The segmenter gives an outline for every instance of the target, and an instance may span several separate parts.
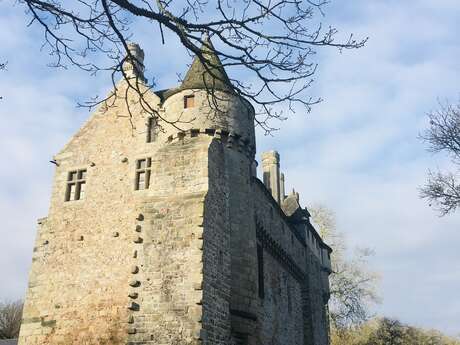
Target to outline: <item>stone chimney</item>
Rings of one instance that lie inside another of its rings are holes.
[[[270,191],[273,197],[279,204],[281,199],[280,180],[280,166],[279,164],[280,160],[279,155],[277,151],[269,151],[262,154],[263,181],[263,182]]]
[[[284,173],[281,173],[280,178],[280,199],[281,203],[283,202],[286,196],[285,193],[285,178]]]
[[[144,52],[137,43],[128,43],[128,48],[132,59],[128,56],[123,66],[123,70],[128,78],[133,78],[137,77],[143,81],[145,81],[144,74]]]

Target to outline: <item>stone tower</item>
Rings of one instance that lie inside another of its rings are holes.
[[[146,113],[125,80],[119,82],[118,90],[127,90],[127,99],[117,99],[114,104],[97,110],[55,158],[57,163],[48,217],[40,219],[19,341],[20,345],[118,344],[219,345],[328,345],[327,301],[329,297],[330,249],[321,239],[310,223],[308,211],[300,206],[298,194],[284,195],[284,175],[280,173],[279,155],[274,151],[263,154],[264,183],[256,177],[254,111],[250,103],[234,94],[228,87],[228,78],[217,56],[212,53],[211,44],[208,40],[203,50],[213,68],[206,67],[196,57],[180,87],[146,94],[150,105],[155,105],[161,117],[152,117]],[[130,45],[130,50],[134,60],[124,66],[127,76],[143,81],[143,51],[136,45]],[[211,106],[210,90],[214,95]]]

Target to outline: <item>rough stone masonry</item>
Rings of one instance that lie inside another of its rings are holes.
[[[217,57],[206,46],[203,50],[217,67],[212,73],[196,58],[181,85],[175,88],[154,92],[145,87],[149,104],[155,105],[161,118],[151,117],[141,106],[125,80],[116,85],[121,95],[126,91],[128,99],[117,99],[111,106],[102,105],[54,158],[57,162],[48,217],[39,220],[19,341],[19,345],[138,345],[142,344],[173,345],[323,345],[329,344],[327,305],[329,297],[330,250],[310,223],[308,210],[300,206],[298,193],[285,194],[278,153],[273,151],[262,154],[263,182],[256,177],[254,110],[248,102],[231,92],[226,85],[228,78]],[[143,52],[136,44],[130,44],[131,52],[136,58],[136,64],[126,64],[125,71],[129,77],[143,82]],[[180,130],[167,122],[181,121]],[[215,97],[209,102],[211,83]]]

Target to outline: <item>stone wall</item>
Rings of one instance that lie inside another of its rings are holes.
[[[36,241],[19,342],[24,345],[45,344],[118,344],[125,338],[130,270],[130,256],[132,252],[132,231],[136,215],[134,205],[132,174],[127,157],[131,158],[139,148],[135,149],[132,128],[127,119],[118,117],[115,112],[98,111],[94,115],[57,157],[58,165],[56,169],[48,217],[42,222]],[[86,197],[82,200],[65,202],[67,176],[70,170],[83,168],[87,170]]]
[[[57,165],[48,217],[40,221],[29,282],[19,343],[24,345],[45,344],[125,344],[127,339],[155,341],[156,331],[164,326],[151,311],[159,307],[169,312],[161,314],[170,326],[169,333],[184,334],[185,344],[199,341],[202,291],[202,238],[204,205],[208,182],[208,149],[211,139],[207,136],[192,139],[192,146],[185,141],[169,142],[163,137],[152,143],[146,143],[146,126],[147,118],[135,104],[131,104],[134,117],[128,117],[125,100],[120,100],[109,109],[100,108],[56,157]],[[66,187],[68,172],[74,169],[87,169],[86,195],[83,200],[65,201]],[[143,191],[134,189],[136,159],[152,157],[151,189]],[[138,220],[139,214],[144,214],[145,221]],[[167,337],[166,333],[160,332],[159,337]]]
[[[253,127],[245,128],[242,134],[231,132],[252,122],[252,115],[243,111],[243,104],[235,103],[228,108],[236,120],[223,125],[208,118],[197,124],[188,126],[187,132],[174,132],[168,127],[152,142],[146,142],[147,116],[135,101],[128,101],[133,116],[129,116],[125,100],[119,100],[112,107],[99,109],[56,157],[57,165],[48,217],[40,219],[19,341],[19,345],[117,345],[121,344],[196,345],[328,345],[325,306],[328,286],[320,251],[310,236],[300,236],[266,188],[253,174],[254,156]],[[65,201],[68,172],[76,169],[86,169],[86,194],[82,200]],[[135,190],[136,161],[151,158],[150,187],[144,190]],[[188,90],[171,96],[160,111],[179,112],[183,95],[194,91]],[[197,93],[198,109],[187,111],[190,117],[204,106],[204,99]],[[263,269],[263,295],[260,295],[259,273]],[[258,246],[264,258],[261,263]],[[161,101],[152,94],[152,101]]]
[[[317,253],[312,251],[305,239],[291,225],[281,209],[261,181],[254,179],[253,188],[257,234],[257,240],[263,249],[264,275],[264,298],[259,298],[259,306],[257,315],[258,329],[258,344],[288,344],[323,345],[328,344],[328,333],[325,303],[325,286],[322,280],[326,274]]]
[[[204,248],[203,265],[203,328],[204,334],[202,335],[203,343],[208,345],[228,345],[231,331],[230,316],[230,297],[231,275],[230,237],[229,226],[230,221],[229,206],[229,186],[222,182],[225,171],[225,161],[224,144],[215,139],[209,147],[209,187],[205,202],[204,219],[204,231],[203,242]]]
[[[151,185],[149,189],[135,192],[138,196],[139,211],[144,218],[132,232],[138,243],[133,274],[133,282],[130,295],[133,306],[130,314],[129,341],[133,344],[197,344],[202,337],[203,293],[204,207],[208,184],[208,149],[211,139],[207,137],[185,139],[164,145],[152,157]]]

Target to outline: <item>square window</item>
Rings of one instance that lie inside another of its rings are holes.
[[[141,159],[137,161],[136,166],[135,187],[136,190],[141,190],[148,189],[149,187],[150,182],[151,164],[151,160],[152,159],[149,158],[145,159]]]
[[[140,190],[145,189],[145,181],[146,183],[145,177],[146,173],[145,171],[143,172],[139,172],[138,175],[138,189]]]
[[[146,165],[146,160],[144,159],[142,160],[138,160],[138,165],[137,165],[138,167],[136,168],[141,169],[145,169]]]
[[[72,171],[74,172],[70,172],[69,175],[68,179],[69,181],[76,180],[77,178],[77,171]]]
[[[85,190],[86,182],[81,182],[79,185],[79,193],[80,199],[83,199],[85,195]]]
[[[189,95],[184,97],[184,108],[191,108],[195,106],[195,102],[194,97],[195,99],[194,95]]]
[[[68,173],[67,185],[66,190],[65,201],[72,201],[79,200],[83,199],[85,195],[86,177],[86,169],[82,169],[80,170],[72,171]]]
[[[68,188],[69,188],[69,199],[66,201],[75,200],[76,189],[76,185],[74,184],[70,184]]]

